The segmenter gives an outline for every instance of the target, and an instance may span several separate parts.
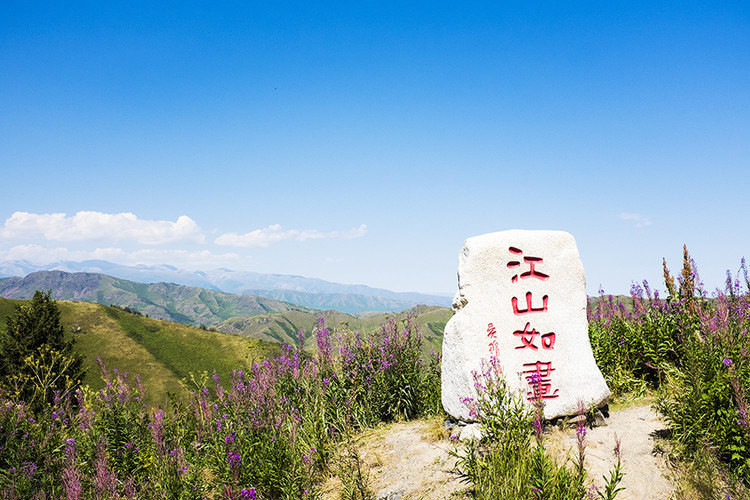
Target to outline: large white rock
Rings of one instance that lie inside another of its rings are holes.
[[[568,233],[560,231],[540,231],[510,230],[468,238],[459,254],[458,273],[458,290],[453,301],[454,315],[445,327],[442,356],[442,403],[447,413],[457,419],[474,420],[462,399],[477,397],[474,375],[492,356],[499,360],[504,376],[510,387],[519,391],[530,404],[535,395],[544,402],[544,414],[546,419],[576,414],[579,400],[587,407],[604,405],[610,396],[610,392],[595,362],[588,337],[586,310],[585,276],[574,238]]]

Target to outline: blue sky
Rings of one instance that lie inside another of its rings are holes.
[[[661,289],[661,258],[678,270],[683,242],[688,245],[707,287],[713,288],[750,253],[750,233],[747,229],[750,153],[750,9],[746,3],[564,2],[423,3],[399,2],[181,2],[154,5],[136,2],[4,2],[0,7],[0,156],[4,181],[0,206],[0,261],[24,258],[37,262],[98,257],[122,263],[165,263],[192,269],[228,268],[294,274],[405,291],[454,293],[458,253],[466,237],[507,229],[560,229],[575,235],[592,294],[602,285],[607,292],[626,293],[632,281],[645,279]]]

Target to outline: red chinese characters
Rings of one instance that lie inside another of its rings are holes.
[[[527,400],[557,398],[559,390],[553,389],[551,375],[554,370],[551,361],[538,361],[523,364],[522,376],[525,376],[530,388],[527,393]],[[550,276],[537,269],[543,264],[543,258],[532,256],[523,256],[523,251],[517,247],[511,245],[508,249],[514,260],[507,262],[507,268],[512,269],[527,267],[524,272],[517,272],[511,278],[511,284],[520,284],[524,280],[533,279],[543,281],[549,280]],[[533,351],[539,351],[540,346],[543,351],[554,349],[556,338],[556,332],[541,333],[531,326],[531,322],[527,322],[522,330],[514,330],[513,335],[518,338],[519,344],[514,349],[527,349]],[[528,314],[545,314],[549,309],[549,295],[542,295],[540,306],[538,295],[535,301],[532,292],[527,290],[524,295],[525,307],[519,307],[519,299],[515,295],[511,299],[511,308],[515,316],[520,316]]]
[[[490,343],[488,344],[489,348],[489,351],[492,356],[498,356],[499,352],[499,346],[497,340],[497,333],[496,329],[492,323],[489,323],[487,329],[487,337],[491,339]]]
[[[529,270],[520,274],[520,279],[534,278],[544,281],[549,279],[549,276],[543,273],[536,271],[535,264],[543,262],[543,259],[538,257],[523,257],[524,263],[529,264]],[[514,268],[522,266],[520,261],[512,260],[507,265],[508,268]],[[512,246],[508,250],[513,254],[518,255],[522,255],[524,251]],[[511,281],[514,283],[519,280],[519,275],[517,274],[512,277]]]
[[[542,298],[542,306],[535,308],[532,305],[532,298],[533,300],[532,292],[527,292],[525,296],[526,304],[526,309],[519,309],[518,304],[518,297],[512,297],[511,302],[513,309],[514,314],[518,316],[529,313],[546,312],[548,309],[548,301],[549,297],[545,294]]]
[[[535,343],[535,338],[540,335],[541,345],[543,349],[553,349],[555,341],[555,332],[550,332],[542,334],[533,328],[529,331],[530,323],[527,322],[523,330],[517,330],[512,333],[521,339],[522,345],[515,347],[518,349],[529,348],[533,350],[538,350],[538,347]]]
[[[559,390],[556,388],[553,392],[550,375],[555,369],[551,367],[552,362],[544,362],[538,361],[534,363],[528,363],[523,365],[525,369],[522,373],[526,375],[526,379],[529,384],[529,389],[527,393],[527,400],[538,399],[548,399],[557,398]]]

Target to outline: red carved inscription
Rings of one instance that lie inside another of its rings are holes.
[[[550,349],[554,348],[555,338],[555,333],[553,332],[542,334],[533,328],[529,331],[530,323],[527,322],[523,330],[517,330],[512,333],[521,339],[522,345],[516,347],[516,349],[530,348],[534,350],[538,350],[538,346],[534,343],[536,336],[541,336],[541,344],[543,349]]]
[[[548,309],[548,295],[544,295],[542,298],[542,307],[533,308],[532,303],[532,292],[528,291],[525,296],[526,302],[526,309],[519,309],[518,304],[518,297],[512,297],[511,302],[513,309],[514,314],[518,316],[524,314],[531,313],[546,312]]]

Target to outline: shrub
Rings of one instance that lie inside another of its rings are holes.
[[[696,318],[688,312],[683,302],[661,301],[657,294],[653,294],[645,280],[643,288],[635,284],[631,289],[632,302],[629,310],[622,303],[616,304],[611,296],[605,297],[601,291],[595,310],[589,311],[589,336],[596,361],[613,393],[619,395],[634,392],[642,396],[646,390],[658,388],[666,370],[675,363],[679,355],[679,346],[684,335],[697,327]],[[649,297],[644,298],[644,288]]]
[[[58,308],[50,293],[36,292],[29,304],[16,306],[15,314],[8,318],[5,332],[0,343],[2,354],[0,365],[0,385],[14,400],[28,402],[28,411],[38,412],[47,404],[53,403],[54,399],[71,393],[79,386],[84,374],[82,368],[83,358],[73,351],[74,340],[66,340]]]
[[[750,427],[747,416],[747,398],[750,376],[750,365],[747,360],[750,344],[748,329],[750,318],[750,297],[744,296],[729,297],[720,293],[713,303],[704,303],[696,307],[695,315],[699,320],[698,329],[686,332],[682,337],[677,361],[668,371],[668,383],[661,386],[657,407],[667,420],[673,437],[685,446],[687,453],[693,456],[707,448],[715,448],[719,459],[729,465],[735,476],[746,484],[750,484]]]
[[[645,281],[643,288],[635,284],[631,290],[632,301],[630,308],[615,304],[611,296],[606,298],[601,293],[596,307],[589,314],[589,333],[595,357],[610,387],[616,395],[631,392],[642,393],[652,388],[657,394],[656,408],[666,419],[672,437],[686,460],[704,463],[703,455],[709,453],[725,466],[730,476],[746,486],[750,484],[750,422],[747,416],[750,385],[750,364],[747,360],[750,349],[750,292],[743,290],[741,282],[728,271],[725,290],[718,292],[709,300],[700,281],[695,263],[683,247],[683,269],[675,281],[665,263],[663,267],[668,296],[666,301],[651,293]],[[743,258],[740,270],[745,274],[745,283],[750,286]]]

